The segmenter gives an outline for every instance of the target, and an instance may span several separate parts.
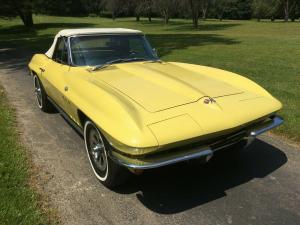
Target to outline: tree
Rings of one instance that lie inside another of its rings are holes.
[[[238,0],[237,3],[237,19],[239,19],[246,20],[251,19],[252,15],[252,7],[251,9],[252,1],[254,0]],[[267,1],[269,0],[265,0]]]
[[[63,0],[65,1],[59,0],[34,0],[37,2],[34,6],[35,12],[45,14],[51,15],[66,16],[82,16],[87,15],[87,11],[89,10],[90,4],[90,0]]]
[[[148,21],[151,22],[152,22],[152,20],[153,6],[154,0],[144,0],[145,12],[148,18]]]
[[[213,3],[213,8],[216,16],[221,22],[223,19],[224,13],[226,9],[227,5],[229,1],[230,0],[214,0]]]
[[[136,21],[138,21],[140,20],[140,16],[143,15],[147,17],[148,17],[149,22],[153,21],[152,20],[152,16],[154,8],[154,4],[155,0],[125,0],[125,2],[127,2],[129,6],[129,9],[133,9],[133,12],[136,18]]]
[[[295,4],[291,11],[290,15],[292,23],[293,22],[294,22],[296,18],[299,18],[300,16],[300,0],[296,0],[298,1],[295,1]]]
[[[162,15],[164,19],[164,23],[167,24],[168,24],[169,20],[177,10],[179,5],[179,1],[181,0],[156,0],[155,3],[155,9]]]
[[[290,1],[288,0],[284,0],[283,4],[284,6],[284,14],[285,16],[284,19],[286,23],[289,19],[290,5]]]
[[[34,4],[37,2],[33,0],[25,0],[21,1],[15,0],[0,0],[0,6],[1,4],[0,12],[0,16],[5,17],[12,17],[19,16],[26,27],[32,27],[33,25],[33,19],[32,14],[34,6]]]
[[[144,0],[130,0],[126,2],[128,3],[128,10],[133,9],[134,16],[136,17],[136,21],[140,21],[141,14],[143,13],[143,6]]]
[[[268,16],[271,20],[273,23],[275,20],[275,19],[278,15],[278,14],[280,3],[281,0],[268,0],[269,2]]]
[[[201,0],[201,5],[200,3],[201,7],[202,15],[202,19],[205,20],[206,18],[207,11],[209,6],[211,2],[211,0]]]
[[[270,5],[270,1],[266,0],[253,0],[252,4],[253,16],[256,17],[259,22],[262,18],[266,17],[271,6]]]
[[[200,5],[201,1],[199,0],[189,0],[190,9],[191,11],[192,21],[194,28],[198,28],[199,12]]]
[[[101,13],[104,8],[105,4],[105,1],[103,0],[87,0],[83,1],[83,3],[84,4],[87,11],[87,12],[95,14],[98,16],[100,16]]]
[[[247,19],[251,19],[252,13],[252,8],[251,6],[252,0],[213,0],[209,7],[211,15],[215,16],[221,20],[223,20],[223,18],[230,19],[240,19],[244,20]]]
[[[299,6],[299,0],[283,0],[282,5],[283,3],[284,14],[284,18],[285,22],[288,22],[289,18],[290,20],[290,15],[292,12],[292,15],[295,10],[296,12],[297,6],[298,4]]]
[[[214,3],[215,12],[218,19],[223,20],[224,18],[231,19],[237,19],[239,14],[238,11],[237,4],[238,6],[238,0],[215,0]]]
[[[118,14],[121,10],[122,9],[122,5],[123,1],[121,0],[105,0],[105,4],[106,8],[109,12],[111,12],[112,19],[115,20]]]

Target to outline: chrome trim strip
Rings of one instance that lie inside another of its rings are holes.
[[[67,37],[78,37],[93,36],[112,36],[116,35],[121,36],[125,36],[136,35],[145,36],[145,34],[141,32],[124,33],[120,32],[121,33],[97,33],[81,34],[74,34]]]
[[[69,65],[73,67],[75,67],[74,63],[73,62],[72,54],[70,41],[71,37],[68,37],[67,39],[68,45],[68,49],[69,61]]]
[[[274,116],[272,119],[272,123],[269,125],[260,129],[251,131],[250,133],[250,137],[255,137],[261,134],[270,130],[279,126],[283,123],[284,119],[279,116]]]
[[[206,161],[209,161],[210,159],[213,155],[213,151],[210,149],[203,150],[203,148],[200,152],[192,153],[180,156],[172,157],[168,159],[166,159],[154,162],[141,162],[141,164],[130,163],[129,161],[119,158],[113,155],[113,154],[110,150],[109,154],[110,158],[115,161],[115,162],[128,168],[135,169],[141,169],[143,170],[148,169],[152,169],[169,165],[193,159],[200,158],[204,157]]]

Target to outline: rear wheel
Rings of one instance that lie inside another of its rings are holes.
[[[94,173],[101,183],[110,188],[116,187],[125,182],[128,177],[129,172],[126,168],[119,165],[114,162],[109,158],[108,153],[110,146],[109,144],[101,134],[98,128],[90,121],[86,121],[84,128],[84,139],[88,157]]]
[[[38,106],[42,111],[47,112],[51,112],[53,109],[51,102],[48,99],[46,93],[42,84],[40,80],[37,75],[34,75],[34,90],[36,97],[38,105]]]

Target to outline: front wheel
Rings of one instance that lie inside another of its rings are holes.
[[[115,187],[125,182],[130,172],[125,168],[119,165],[114,162],[109,158],[108,153],[110,147],[106,140],[101,134],[98,128],[90,121],[86,121],[84,128],[84,137],[88,158],[94,173],[101,183],[110,188]]]

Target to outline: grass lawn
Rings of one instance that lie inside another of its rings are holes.
[[[235,21],[223,21],[209,20],[201,23],[198,30],[193,29],[189,20],[171,20],[170,25],[163,25],[162,20],[154,20],[151,24],[145,20],[136,23],[134,18],[124,18],[113,21],[111,19],[86,17],[80,18],[63,17],[35,16],[34,20],[36,24],[35,29],[27,30],[21,24],[20,20],[15,19],[10,21],[0,20],[0,48],[11,48],[30,49],[35,52],[44,51],[48,48],[53,39],[53,35],[59,30],[65,28],[96,27],[121,27],[139,29],[146,33],[152,44],[157,50],[162,59],[166,61],[179,61],[212,66],[232,71],[248,77],[264,87],[283,103],[284,108],[280,113],[285,119],[285,125],[273,131],[300,142],[300,22],[290,23],[277,22]],[[9,60],[3,63],[10,64]]]
[[[0,87],[0,225],[26,225],[45,224],[45,218],[38,208],[37,201],[37,197],[28,183],[29,178],[28,169],[28,162],[27,164],[24,148],[20,144],[18,135],[15,128],[16,123],[14,112],[8,105],[7,100],[4,95],[3,91]]]

